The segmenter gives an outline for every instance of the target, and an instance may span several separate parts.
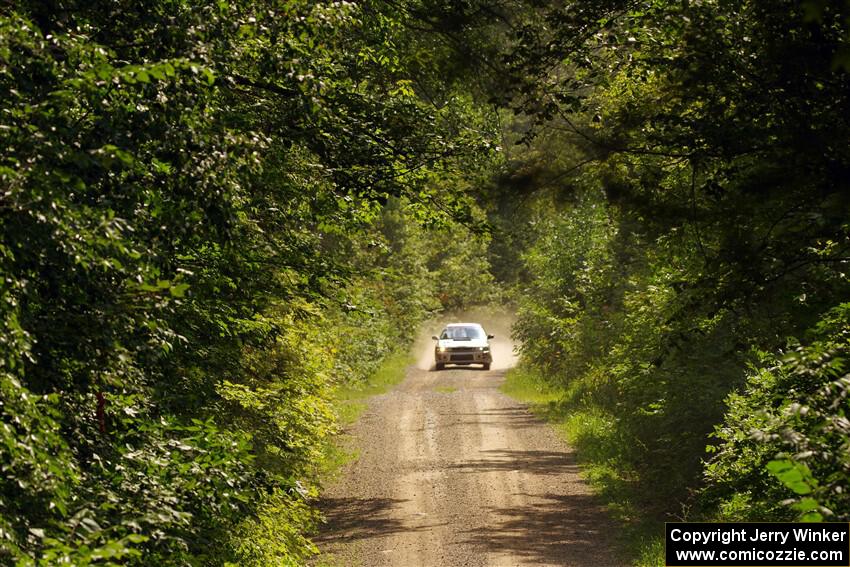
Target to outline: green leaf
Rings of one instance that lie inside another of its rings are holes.
[[[816,509],[819,507],[819,503],[813,498],[809,497],[806,497],[801,499],[792,506],[793,509],[806,513]]]
[[[788,488],[798,494],[803,495],[811,493],[817,484],[810,471],[805,464],[794,462],[786,459],[784,460],[774,460],[769,462],[767,466],[767,470],[776,477]]]
[[[189,289],[190,285],[185,283],[173,285],[168,289],[173,297],[184,297],[186,291]]]

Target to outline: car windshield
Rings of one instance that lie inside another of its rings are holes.
[[[454,327],[448,327],[444,329],[440,337],[441,339],[462,340],[482,339],[486,337],[482,328],[473,326],[456,326]]]

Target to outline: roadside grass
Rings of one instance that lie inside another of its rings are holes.
[[[368,398],[385,393],[404,380],[407,368],[415,361],[411,349],[393,352],[386,357],[372,376],[362,383],[338,388],[334,394],[333,400],[340,426],[344,428],[356,422],[366,409]],[[332,482],[338,477],[345,465],[355,460],[359,454],[353,436],[341,432],[324,444],[320,461],[316,465],[316,474],[323,484]],[[332,554],[320,553],[307,562],[312,567],[341,567],[340,559]]]
[[[407,367],[415,361],[410,349],[397,351],[387,356],[372,376],[363,383],[341,387],[335,391],[333,400],[340,426],[344,428],[356,422],[366,409],[368,398],[385,392],[405,379]],[[333,481],[346,464],[356,459],[359,453],[350,435],[340,433],[326,443],[323,448],[321,461],[317,463],[317,476],[324,482]]]
[[[520,365],[508,371],[501,389],[505,394],[529,405],[531,411],[545,420],[575,449],[582,468],[582,474],[593,490],[605,503],[619,528],[616,540],[621,555],[640,567],[652,567],[664,565],[664,543],[658,520],[642,516],[640,502],[652,496],[639,493],[628,472],[628,467],[621,462],[619,444],[623,442],[614,435],[614,416],[602,411],[586,398],[594,389],[591,384],[578,382],[566,387],[558,387],[546,382],[536,370]],[[592,374],[587,380],[593,380]]]
[[[387,356],[372,376],[367,379],[364,383],[340,387],[336,392],[335,398],[340,424],[344,426],[352,424],[360,417],[367,407],[366,399],[384,393],[394,386],[400,383],[405,377],[407,367],[415,362],[414,356],[409,349],[405,351],[397,351]]]

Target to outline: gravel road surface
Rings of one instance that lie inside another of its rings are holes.
[[[350,566],[499,566],[534,565],[609,566],[621,564],[611,550],[612,527],[602,508],[581,479],[573,452],[544,424],[522,405],[498,391],[506,371],[514,362],[507,322],[497,319],[488,321],[479,315],[474,319],[497,337],[492,343],[494,363],[490,372],[476,367],[450,367],[442,371],[433,371],[433,342],[427,339],[440,329],[430,327],[417,347],[422,354],[419,363],[409,368],[404,382],[389,393],[373,398],[366,413],[349,432],[355,439],[359,457],[345,468],[340,479],[326,490],[321,507],[329,522],[316,540],[328,564]]]

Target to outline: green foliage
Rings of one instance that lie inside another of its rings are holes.
[[[228,565],[266,565],[278,567],[294,567],[302,564],[319,551],[306,535],[315,530],[318,523],[318,514],[305,500],[298,490],[303,488],[296,486],[293,490],[278,491],[266,497],[256,516],[237,528],[235,538],[238,543],[238,552],[239,562]]]
[[[475,205],[457,182],[464,164],[480,168],[493,150],[483,116],[465,97],[451,97],[435,107],[417,94],[396,11],[380,3],[237,1],[190,2],[19,2],[0,10],[0,145],[0,275],[0,562],[16,564],[295,564],[314,551],[303,534],[313,524],[314,464],[336,429],[331,391],[340,384],[358,383],[410,337],[423,316],[442,307],[431,285],[444,263],[422,252],[429,224],[453,227],[456,219],[473,221]]]
[[[850,157],[846,145],[835,143],[850,136],[850,76],[841,65],[848,44],[846,3],[766,2],[744,0],[728,3],[591,2],[545,3],[536,14],[548,25],[523,24],[506,32],[511,39],[501,62],[510,85],[498,97],[517,114],[504,128],[506,141],[517,142],[493,180],[495,213],[508,225],[512,212],[502,201],[522,200],[530,231],[521,238],[508,234],[497,247],[502,271],[518,279],[515,291],[520,312],[516,332],[526,360],[554,386],[569,392],[570,410],[599,418],[601,435],[589,435],[583,448],[590,460],[629,482],[611,501],[628,502],[650,523],[670,518],[779,519],[842,516],[844,503],[832,494],[836,477],[846,478],[846,447],[837,425],[822,435],[816,427],[843,420],[840,375],[816,365],[831,358],[831,350],[810,336],[797,354],[805,363],[785,360],[788,337],[802,337],[829,309],[847,300],[848,211],[847,186]],[[720,434],[722,456],[705,463],[710,436]],[[504,269],[505,250],[512,246],[520,269]],[[812,390],[787,392],[805,377]],[[832,333],[848,325],[831,314]],[[810,486],[811,494],[798,494],[788,487]],[[790,415],[778,419],[783,402]]]
[[[735,505],[742,507],[736,511],[751,519],[768,520],[791,517],[807,521],[835,520],[842,521],[850,515],[850,504],[845,493],[850,439],[847,428],[848,398],[847,358],[850,305],[843,304],[828,312],[808,335],[806,345],[792,345],[785,354],[766,357],[758,367],[752,369],[745,390],[729,397],[729,413],[725,422],[717,428],[717,453],[707,467],[706,474],[710,483],[704,494],[705,499],[720,499],[720,510],[731,507],[732,492],[738,493]]]
[[[349,382],[336,390],[334,395],[341,424],[352,424],[362,413],[366,407],[364,400],[370,397],[384,393],[393,386],[401,382],[405,377],[407,368],[413,361],[409,353],[399,350],[385,357],[375,372],[362,380]]]
[[[222,1],[134,3],[21,1],[0,10],[0,370],[0,557],[6,564],[301,563],[313,550],[303,534],[315,521],[309,506],[322,447],[336,432],[333,390],[363,386],[386,358],[404,348],[427,315],[499,298],[493,275],[513,285],[520,311],[516,332],[526,360],[587,419],[585,451],[625,487],[621,501],[650,517],[846,518],[847,462],[845,353],[850,153],[850,77],[846,2],[736,0],[731,2],[394,2]],[[706,465],[704,447],[714,434],[717,453]]]

